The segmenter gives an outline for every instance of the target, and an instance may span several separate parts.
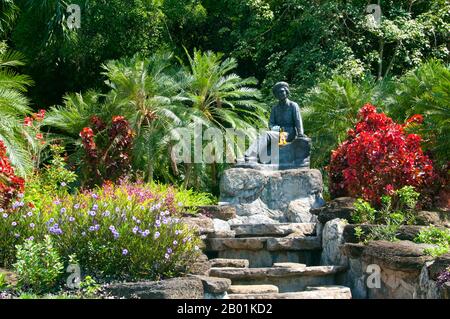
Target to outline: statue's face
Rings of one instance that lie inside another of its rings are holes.
[[[277,99],[281,100],[285,100],[288,96],[288,91],[285,87],[281,87],[277,89],[275,93]]]

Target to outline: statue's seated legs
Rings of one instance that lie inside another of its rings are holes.
[[[258,137],[256,141],[252,143],[247,151],[245,152],[244,157],[246,162],[258,162],[262,163],[270,161],[270,147],[274,146],[278,147],[279,136],[279,132],[273,131],[266,131]]]

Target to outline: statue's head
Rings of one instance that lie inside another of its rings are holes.
[[[289,88],[289,84],[285,82],[278,82],[273,86],[272,91],[274,95],[277,99],[282,100],[286,99],[289,95],[290,93]]]

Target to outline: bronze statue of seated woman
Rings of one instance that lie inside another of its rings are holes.
[[[269,121],[269,126],[270,130],[261,135],[253,142],[245,153],[244,158],[237,161],[236,167],[252,167],[252,168],[273,170],[309,167],[309,161],[311,145],[311,141],[304,133],[302,119],[298,104],[288,99],[290,93],[288,83],[284,82],[277,82],[272,89],[274,95],[278,100],[278,104],[272,108]]]

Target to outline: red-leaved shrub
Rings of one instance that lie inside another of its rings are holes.
[[[333,197],[344,196],[361,197],[375,205],[380,203],[381,196],[388,195],[393,191],[407,185],[413,186],[417,192],[421,193],[420,203],[428,207],[431,203],[431,198],[440,179],[433,169],[433,163],[423,152],[421,148],[421,139],[419,135],[405,133],[404,128],[414,123],[414,125],[421,124],[423,119],[421,115],[415,115],[403,124],[398,124],[383,113],[377,113],[374,105],[366,104],[359,112],[359,121],[354,129],[348,130],[348,138],[337,149],[332,152],[331,161],[329,168],[330,182],[330,192]]]
[[[88,186],[100,185],[106,180],[115,181],[127,174],[131,168],[131,152],[134,134],[128,121],[122,116],[114,116],[109,127],[98,116],[93,116],[90,121],[92,126],[83,128],[80,135],[85,153],[84,169]]]
[[[24,180],[21,178],[15,175],[13,167],[11,166],[8,158],[6,155],[6,148],[3,142],[0,139],[0,208],[6,208],[10,203],[19,193],[23,193],[24,189]]]

